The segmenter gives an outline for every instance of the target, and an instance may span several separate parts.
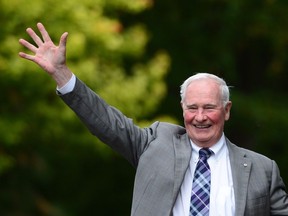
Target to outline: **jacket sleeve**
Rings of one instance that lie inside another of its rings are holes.
[[[278,167],[274,160],[273,162],[272,160],[272,174],[271,179],[270,198],[270,211],[271,215],[288,215],[288,195],[285,191],[285,186],[283,181],[280,175],[280,172]]]
[[[75,86],[72,92],[60,96],[65,103],[75,112],[82,122],[86,125],[90,132],[123,156],[135,167],[138,165],[139,158],[147,146],[154,138],[154,134],[153,129],[157,124],[152,125],[151,127],[142,129],[135,125],[132,119],[128,118],[115,108],[109,105],[81,81],[77,78]]]

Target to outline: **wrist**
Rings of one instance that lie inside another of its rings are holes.
[[[72,76],[72,72],[70,70],[67,66],[64,66],[60,68],[56,70],[56,71],[52,76],[52,77],[55,81],[57,85],[58,88],[60,88],[67,84],[68,83]]]

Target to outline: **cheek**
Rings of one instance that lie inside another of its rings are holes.
[[[218,123],[221,118],[220,116],[222,116],[217,113],[214,113],[208,116],[208,118],[212,121],[216,123],[217,121]]]
[[[208,119],[212,122],[216,124],[219,123],[224,122],[225,118],[224,114],[223,116],[222,113],[210,113],[212,114],[208,115]]]
[[[184,119],[191,119],[193,115],[191,112],[185,112],[184,110],[183,115]]]
[[[193,120],[194,116],[194,115],[189,112],[183,112],[184,123],[185,122],[191,122]]]

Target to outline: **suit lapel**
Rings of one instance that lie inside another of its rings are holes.
[[[228,148],[231,167],[233,181],[235,198],[235,215],[244,215],[245,208],[247,196],[248,184],[251,168],[251,161],[246,157],[246,153],[241,150],[242,149],[238,147],[233,144],[227,139],[226,140],[227,146]]]
[[[188,168],[191,156],[192,149],[187,135],[185,133],[184,135],[180,135],[174,136],[173,143],[174,143],[175,157],[175,178],[173,192],[173,201],[175,202],[176,199],[185,175],[187,168]]]

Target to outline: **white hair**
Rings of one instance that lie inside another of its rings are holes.
[[[191,82],[196,80],[205,79],[211,79],[215,81],[219,86],[221,94],[223,104],[225,107],[230,98],[230,93],[229,88],[224,80],[224,79],[218,77],[218,76],[208,73],[198,73],[190,77],[184,81],[180,88],[180,92],[181,102],[184,102],[186,91]]]

